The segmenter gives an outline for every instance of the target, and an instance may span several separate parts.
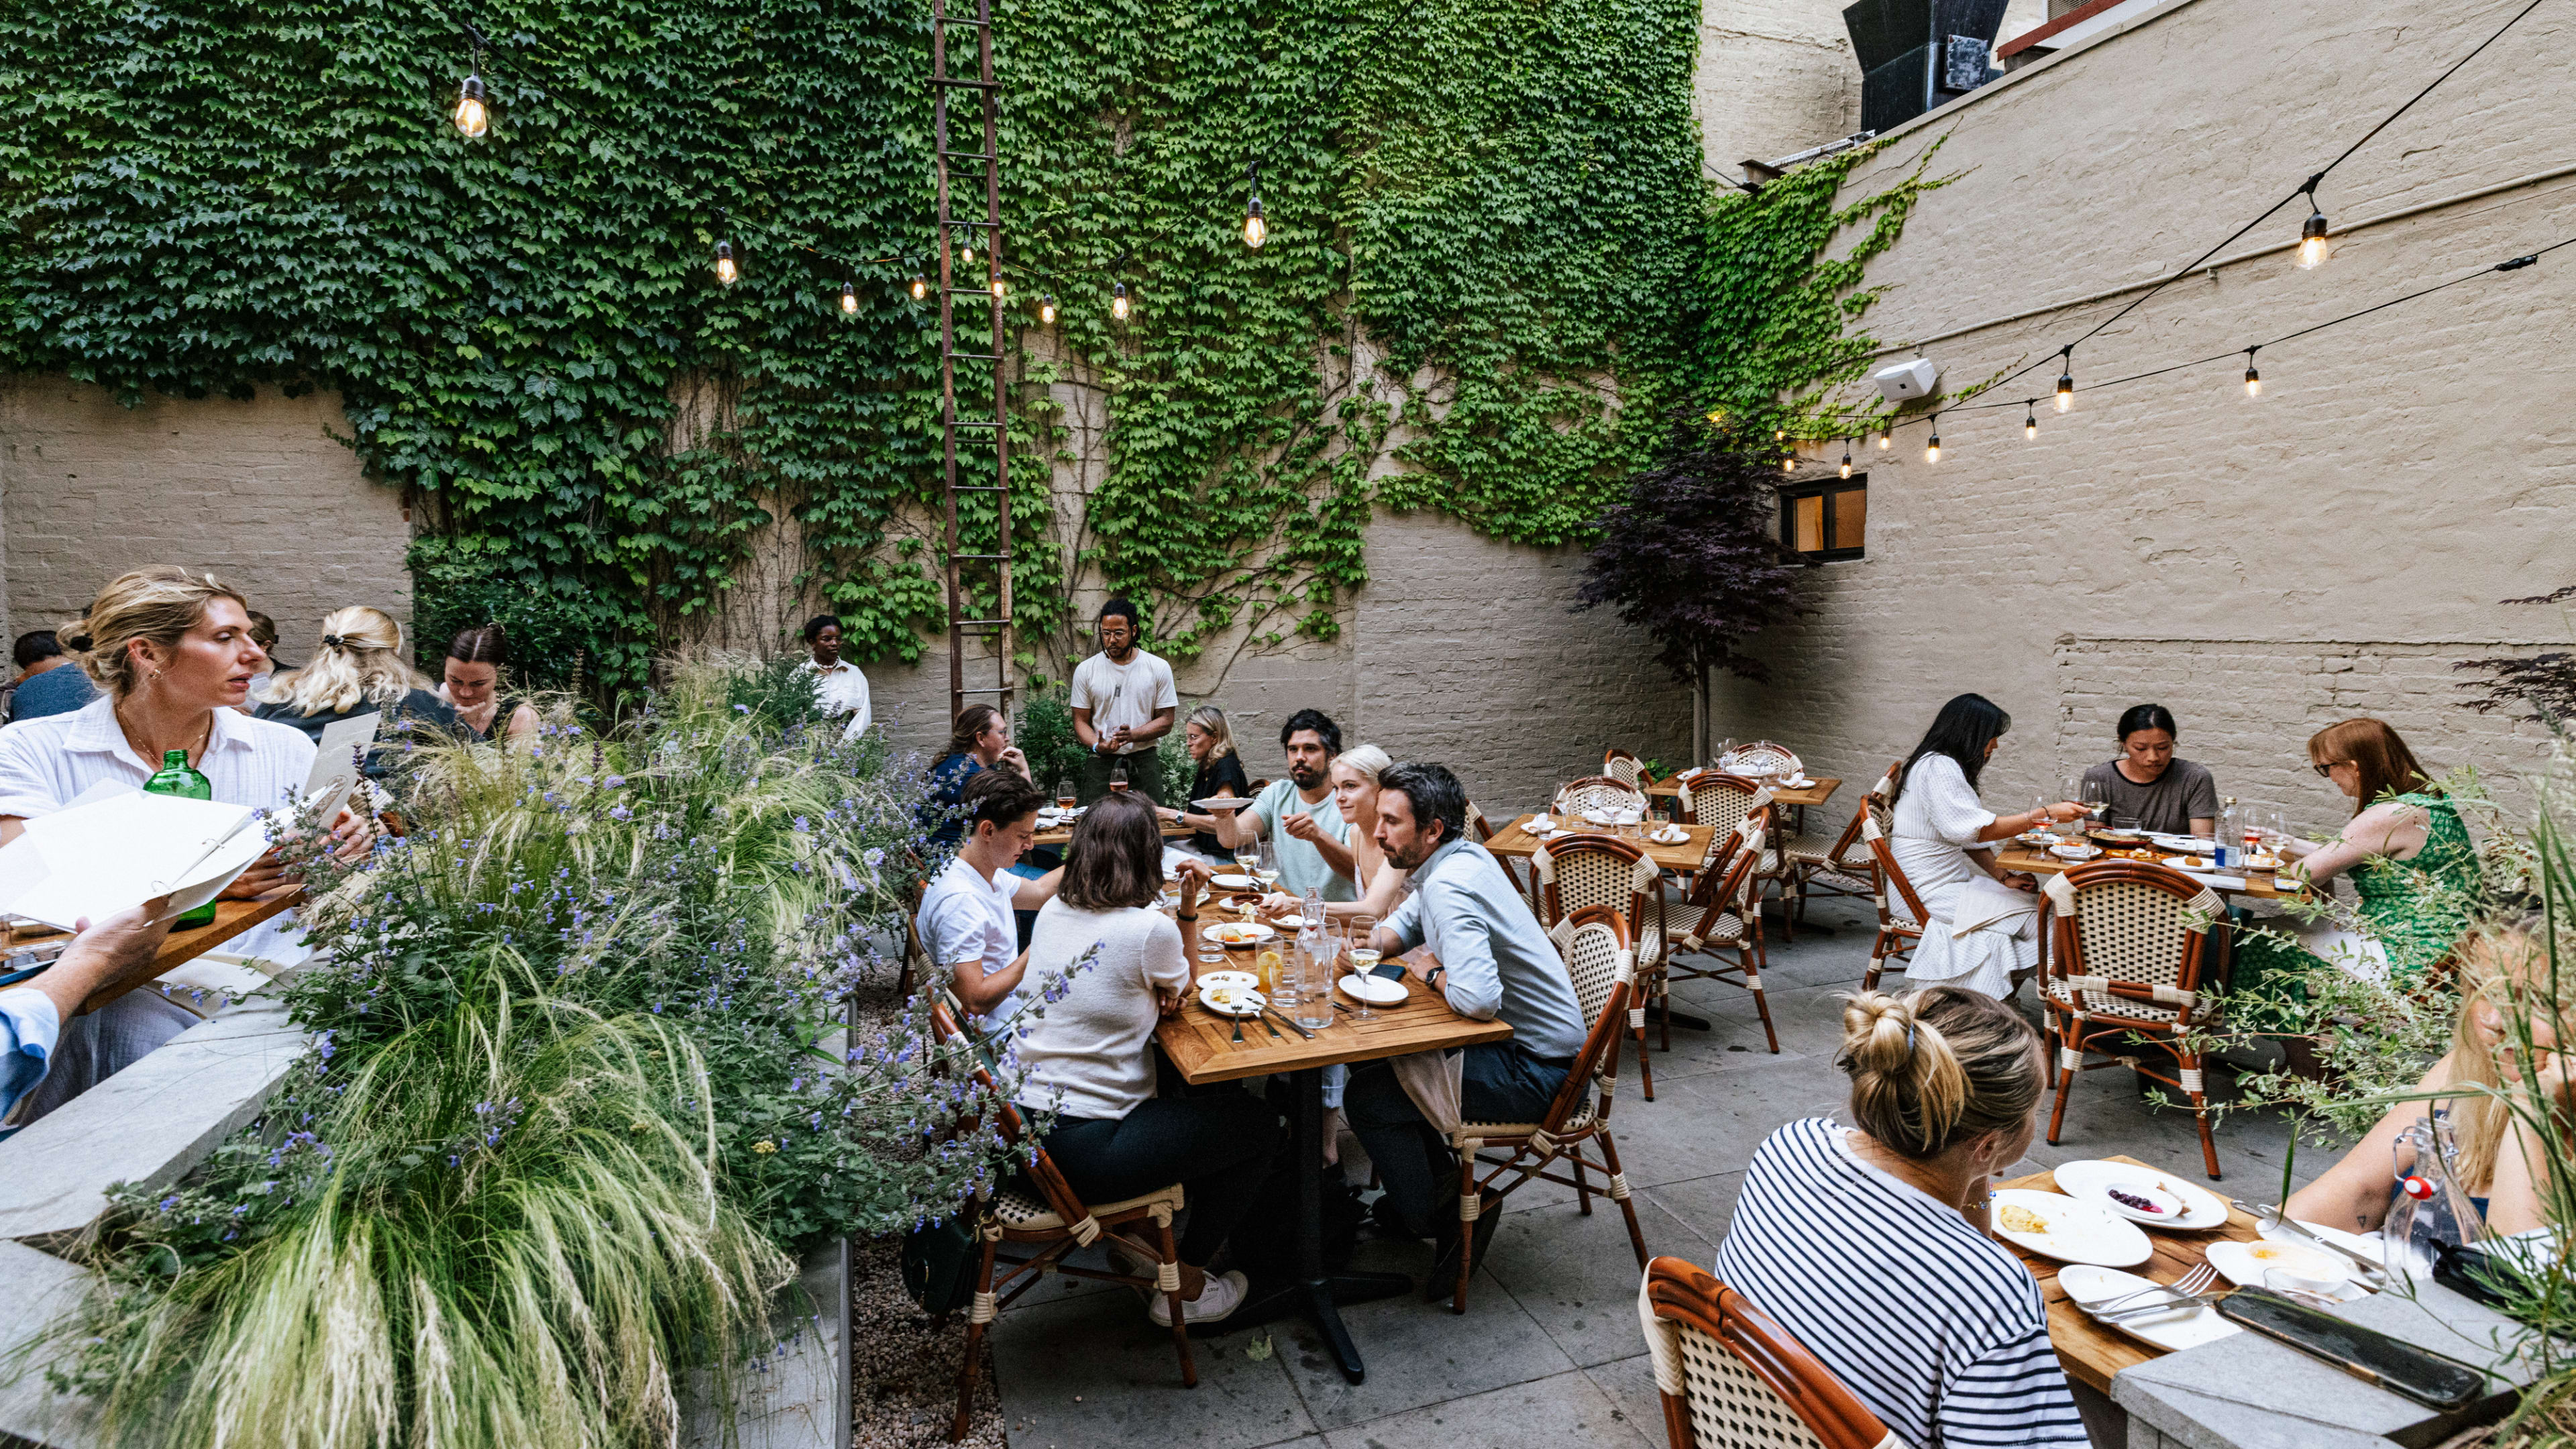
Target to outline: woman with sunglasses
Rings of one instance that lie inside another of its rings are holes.
[[[2298,927],[2296,947],[2262,934],[2240,940],[2234,951],[2232,1024],[2264,1029],[2296,1028],[2307,972],[2329,965],[2353,975],[2405,984],[2445,957],[2468,928],[2484,885],[2475,845],[2455,808],[2396,731],[2383,721],[2363,717],[2331,725],[2310,738],[2306,747],[2314,769],[2353,802],[2353,816],[2337,838],[2320,844],[2271,834],[2269,843],[2285,857],[2283,870],[2321,886],[2339,874],[2351,878],[2366,934],[2357,935],[2323,920]]]

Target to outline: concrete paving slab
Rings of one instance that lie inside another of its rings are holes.
[[[1496,1229],[1485,1267],[1578,1366],[1587,1366],[1630,1355],[1640,1349],[1639,1328],[1634,1309],[1639,1269],[1615,1204],[1601,1203],[1587,1219],[1571,1204],[1507,1216]],[[1651,1200],[1640,1198],[1635,1203],[1649,1256],[1670,1255],[1703,1265],[1713,1257],[1714,1244]],[[1604,1237],[1621,1251],[1605,1251]]]
[[[1325,1436],[1332,1449],[1522,1449],[1541,1444],[1582,1445],[1590,1448],[1647,1443],[1634,1429],[1627,1414],[1579,1369],[1332,1431]]]
[[[1248,1357],[1247,1348],[1284,1324],[1193,1341],[1200,1382],[1196,1389],[1184,1388],[1170,1332],[1152,1324],[1138,1298],[1123,1290],[1077,1297],[1006,1315],[993,1327],[997,1377],[1014,1444],[1079,1449],[1124,1445],[1183,1445],[1206,1449],[1253,1449],[1311,1435],[1317,1430],[1283,1364],[1292,1351],[1283,1334],[1272,1337],[1277,1348],[1267,1360]]]
[[[1642,1192],[1641,1197],[1683,1224],[1709,1245],[1710,1258],[1692,1260],[1704,1268],[1710,1265],[1717,1245],[1722,1244],[1731,1211],[1745,1175],[1741,1170],[1652,1187]],[[1650,1240],[1650,1252],[1666,1251]]]
[[[1342,1309],[1342,1317],[1367,1367],[1366,1382],[1350,1385],[1330,1360],[1313,1329],[1299,1320],[1272,1325],[1284,1333],[1281,1356],[1314,1423],[1326,1432],[1457,1398],[1566,1373],[1576,1365],[1491,1273],[1479,1270],[1470,1286],[1468,1313],[1454,1316],[1445,1304],[1426,1304],[1414,1293]],[[1406,1269],[1418,1277],[1429,1267],[1429,1248],[1415,1247]],[[1623,1234],[1617,1251],[1628,1255]]]
[[[1587,1367],[1583,1372],[1620,1411],[1628,1424],[1657,1449],[1668,1449],[1663,1423],[1662,1400],[1654,1382],[1651,1360],[1643,1350],[1642,1328],[1636,1321],[1632,1297],[1628,1319],[1640,1351],[1634,1355]]]

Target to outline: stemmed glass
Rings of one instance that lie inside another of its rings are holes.
[[[1273,890],[1280,876],[1277,857],[1277,847],[1266,835],[1258,842],[1254,873],[1265,894]]]
[[[1056,803],[1060,810],[1069,811],[1076,807],[1077,792],[1073,781],[1069,777],[1058,780],[1054,788]]]
[[[1350,973],[1355,977],[1369,977],[1380,960],[1380,954],[1373,944],[1373,933],[1378,921],[1372,914],[1356,914],[1347,921]],[[1353,991],[1357,1004],[1354,1010],[1354,1019],[1364,1021],[1371,1018],[1372,1010],[1368,996]]]

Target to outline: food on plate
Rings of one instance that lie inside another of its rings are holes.
[[[2045,1235],[2051,1230],[2048,1221],[2029,1209],[2018,1204],[2006,1204],[1999,1207],[1996,1217],[1996,1226],[2002,1231],[2036,1235]]]
[[[1225,945],[1248,945],[1259,941],[1264,936],[1264,929],[1257,925],[1238,923],[1226,923],[1213,928],[1216,939]]]
[[[2106,1189],[2107,1195],[2113,1200],[2135,1211],[2159,1214],[2165,1214],[2168,1209],[2151,1199],[2114,1187]]]
[[[1206,1000],[1212,1005],[1223,1007],[1232,1007],[1237,999],[1235,989],[1229,986],[1210,987],[1205,994]]]

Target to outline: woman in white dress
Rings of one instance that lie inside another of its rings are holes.
[[[1983,806],[1974,787],[1983,767],[2010,726],[2009,715],[1979,694],[1963,694],[1946,703],[1906,764],[1895,799],[1889,847],[1932,918],[1909,964],[1908,978],[1920,985],[1953,984],[2000,998],[2009,996],[2037,963],[2039,897],[2030,876],[2000,871],[1988,846],[2042,824],[2079,818],[2085,808],[2071,800],[2001,817]]]

